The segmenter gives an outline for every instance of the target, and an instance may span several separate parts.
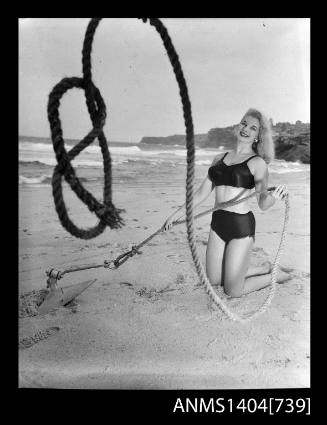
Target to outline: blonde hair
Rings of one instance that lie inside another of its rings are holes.
[[[274,146],[271,129],[271,122],[267,119],[265,115],[256,109],[250,108],[243,117],[250,116],[258,119],[259,125],[258,142],[252,144],[252,148],[258,155],[264,159],[266,163],[270,163],[274,158],[275,151]]]

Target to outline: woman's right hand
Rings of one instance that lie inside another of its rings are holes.
[[[285,184],[284,184],[276,187],[274,191],[271,195],[277,200],[283,200],[289,193],[287,189]]]

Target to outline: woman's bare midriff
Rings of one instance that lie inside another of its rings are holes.
[[[244,191],[244,188],[238,188],[230,186],[216,186],[215,189],[215,207],[224,202],[226,202],[234,198],[242,192]],[[223,208],[225,210],[243,214],[245,214],[252,210],[251,209],[248,204],[248,201],[244,201],[244,202],[231,206]],[[249,195],[251,193],[251,189],[249,189],[243,193],[241,197],[242,198]]]

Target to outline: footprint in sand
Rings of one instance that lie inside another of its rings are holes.
[[[176,285],[180,285],[185,284],[186,280],[184,275],[182,273],[178,273],[176,277],[175,282]]]
[[[188,310],[188,307],[184,305],[178,305],[173,309],[178,312],[179,311],[183,311],[181,312],[186,311]]]
[[[129,287],[133,287],[133,284],[129,282],[119,282],[120,285],[125,285]]]
[[[110,243],[104,243],[106,244],[98,245],[97,248],[103,248],[107,247],[111,245]]]
[[[177,290],[174,288],[170,288],[170,285],[167,285],[166,287],[159,289],[143,287],[136,291],[134,292],[140,297],[145,298],[149,300],[150,301],[157,301],[161,299],[161,296],[168,292],[175,291]]]
[[[29,317],[38,315],[38,307],[41,305],[48,293],[48,289],[43,289],[39,290],[34,290],[28,293],[20,295],[19,300],[19,318]]]
[[[297,322],[301,321],[300,320],[299,316],[298,315],[297,311],[290,311],[282,315],[282,317],[285,317],[292,321]]]
[[[44,330],[40,330],[31,336],[25,337],[20,339],[19,342],[19,349],[24,349],[28,348],[45,339],[56,333],[60,330],[60,327],[54,326],[56,327],[50,327]]]
[[[255,247],[251,250],[254,252],[264,252],[263,248],[257,247]]]

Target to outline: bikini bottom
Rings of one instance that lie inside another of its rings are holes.
[[[237,213],[225,210],[215,210],[212,215],[211,227],[222,240],[227,243],[233,239],[238,239],[250,236],[255,240],[255,218],[251,210],[250,212],[243,214]]]

